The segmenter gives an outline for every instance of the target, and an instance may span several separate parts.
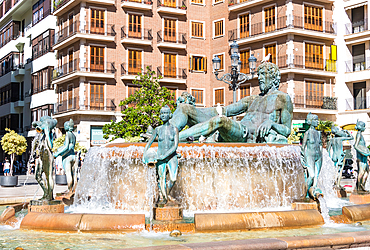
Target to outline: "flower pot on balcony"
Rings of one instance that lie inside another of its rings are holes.
[[[18,185],[18,176],[1,176],[0,183],[1,186],[6,187],[14,187]]]
[[[65,174],[63,175],[55,175],[55,183],[58,185],[67,185],[66,175]]]

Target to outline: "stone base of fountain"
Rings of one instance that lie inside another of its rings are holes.
[[[160,221],[167,221],[182,220],[183,218],[183,208],[181,207],[177,207],[167,206],[165,207],[154,207],[153,209],[154,219]]]
[[[347,193],[343,187],[341,188],[336,187],[335,190],[336,193],[338,198],[345,198],[347,197]]]
[[[350,196],[350,202],[354,203],[355,204],[365,204],[370,203],[370,193],[366,192],[362,193],[353,192]]]
[[[46,213],[64,213],[64,204],[61,202],[63,201],[56,200],[50,201],[42,200],[44,201],[36,200],[31,200],[29,206],[28,205],[28,210],[29,212]]]
[[[291,205],[292,210],[303,210],[314,209],[320,211],[318,202],[317,202],[313,200],[308,198],[304,198],[304,199],[295,200]]]
[[[181,220],[169,221],[162,221],[154,220],[150,223],[146,223],[146,230],[150,231],[159,232],[170,232],[174,230],[178,230],[182,232],[183,233],[188,233],[195,232],[195,228],[194,219],[193,217],[189,218],[185,218]]]

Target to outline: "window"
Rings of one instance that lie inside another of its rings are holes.
[[[91,71],[96,72],[104,72],[104,49],[103,47],[91,46],[90,49],[90,65]]]
[[[241,51],[240,54],[241,66],[240,72],[247,74],[249,74],[249,62],[248,60],[250,56],[250,51],[248,50],[243,50],[245,51]]]
[[[167,88],[171,93],[173,96],[173,100],[176,101],[177,100],[177,96],[176,93],[177,89],[168,88],[167,86]]]
[[[323,13],[323,9],[319,7],[307,6],[305,4],[304,9],[304,28],[306,29],[319,31],[323,31]]]
[[[40,0],[32,6],[33,17],[32,22],[33,20],[33,25],[37,24],[40,20],[41,21],[44,17],[45,16],[49,15],[49,13],[44,13],[44,7],[47,11],[50,6],[47,6],[47,4],[48,2],[44,0]]]
[[[250,85],[243,85],[245,86],[241,86],[240,89],[240,99],[244,98],[245,97],[250,96]]]
[[[68,89],[68,104],[69,108],[72,108],[73,104],[73,85],[69,85],[67,91]]]
[[[140,89],[140,87],[134,86],[128,86],[128,96],[130,96],[134,94],[134,93]]]
[[[276,64],[276,44],[271,44],[273,45],[266,45],[265,48],[265,55],[266,57],[269,53],[270,55],[269,62]]]
[[[224,54],[217,54],[219,55],[214,55],[216,56],[221,60],[220,65],[220,69],[218,70],[224,70],[225,69],[224,66]]]
[[[177,72],[176,56],[178,55],[174,54],[164,54],[164,77],[168,77],[175,78],[177,77],[176,70]]]
[[[207,58],[202,56],[190,56],[189,65],[190,70],[197,71],[201,71],[206,72],[207,70]]]
[[[128,74],[135,75],[141,72],[142,64],[142,51],[134,50],[129,50],[128,53]]]
[[[271,6],[273,7],[266,8],[264,9],[265,17],[265,32],[270,32],[275,30],[275,6]]]
[[[73,17],[73,13],[71,13],[68,18],[69,33],[70,35],[73,34],[74,30]]]
[[[167,7],[171,7],[176,8],[176,0],[163,0],[163,6]]]
[[[175,42],[177,41],[176,34],[176,20],[174,19],[166,19],[165,17],[164,22],[164,32],[163,37],[164,35],[164,41],[167,42]]]
[[[195,99],[195,104],[199,104],[203,105],[203,92],[205,91],[197,89],[192,89],[191,93],[193,97],[194,95]]]
[[[200,38],[204,38],[204,24],[201,22],[196,22],[192,21],[191,24],[192,25],[191,29],[191,33],[192,37]]]
[[[249,37],[249,14],[239,15],[240,38],[244,38]]]
[[[310,81],[306,81],[306,107],[319,108],[321,108],[323,104],[324,84],[323,82]]]
[[[91,33],[98,34],[104,34],[105,26],[104,10],[91,9]]]
[[[214,0],[214,4],[220,3],[224,1],[222,0]]]
[[[1,3],[0,6],[0,19],[3,15],[3,3]]]
[[[128,37],[133,38],[137,38],[141,39],[142,35],[142,30],[141,15],[129,14],[129,19],[128,24],[129,22],[128,33]]]
[[[50,67],[43,69],[33,74],[31,79],[32,89],[32,94],[34,94],[42,91],[48,89],[52,89],[51,82],[51,72],[53,71],[53,67]]]
[[[102,84],[94,84],[90,83],[90,109],[96,109],[101,110],[99,109],[104,109],[104,85]]]
[[[68,69],[69,71],[67,72],[73,72],[74,70],[73,55],[73,49],[70,49],[68,52]]]
[[[223,36],[224,34],[224,21],[222,20],[218,20],[220,21],[215,21],[214,24],[214,37],[216,37]]]
[[[214,101],[215,100],[214,104],[217,105],[218,103],[222,105],[224,105],[224,89],[217,89],[214,91],[215,97]]]
[[[318,69],[322,70],[323,68],[323,45],[319,45],[315,44],[305,43],[305,67],[308,68],[314,69]]]
[[[191,0],[191,3],[202,4],[203,4],[203,0]]]

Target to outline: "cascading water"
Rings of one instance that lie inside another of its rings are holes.
[[[193,143],[191,146],[179,147],[178,151],[182,156],[179,162],[178,180],[173,191],[174,195],[188,213],[204,211],[236,211],[257,210],[290,206],[291,201],[302,196],[304,191],[304,180],[303,169],[300,163],[300,148],[295,146],[274,147],[266,146],[242,147],[220,147],[215,144],[200,147]],[[131,146],[124,148],[91,148],[86,156],[78,186],[76,191],[75,204],[69,210],[75,212],[98,212],[117,209],[121,211],[129,212],[152,211],[151,207],[156,199],[157,190],[155,170],[143,165],[141,159],[144,147]]]

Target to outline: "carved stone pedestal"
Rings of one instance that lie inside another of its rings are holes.
[[[350,196],[349,201],[355,204],[365,204],[370,203],[370,193],[365,192],[361,193],[353,192]]]
[[[57,200],[49,201],[31,200],[29,205],[28,208],[28,212],[48,213],[64,213],[64,204],[60,201]]]
[[[181,207],[177,207],[168,206],[164,207],[155,207],[153,208],[154,218],[156,220],[163,221],[167,221],[182,220],[183,218],[183,208]]]
[[[319,205],[316,201],[306,198],[304,199],[294,201],[291,205],[292,210],[301,210],[314,209],[320,211]]]

